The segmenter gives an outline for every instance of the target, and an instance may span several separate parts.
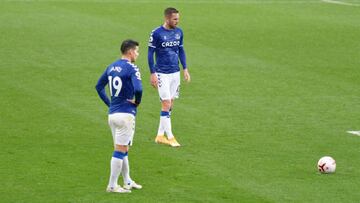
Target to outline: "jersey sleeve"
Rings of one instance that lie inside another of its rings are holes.
[[[151,74],[156,72],[155,71],[154,56],[154,54],[157,44],[157,40],[158,41],[156,36],[157,36],[155,32],[153,30],[152,33],[150,35],[148,49],[148,63]]]
[[[106,69],[99,79],[97,83],[96,87],[95,87],[99,96],[105,104],[109,107],[110,105],[110,101],[106,94],[105,90],[105,86],[108,84],[107,71]]]
[[[183,34],[182,30],[180,30],[181,34],[180,39],[179,47],[183,47]]]
[[[155,70],[154,57],[155,48],[149,46],[148,51],[148,64],[150,71],[151,74],[155,73]]]
[[[183,33],[181,30],[181,34],[179,48],[179,58],[181,63],[183,67],[183,69],[186,69],[187,67],[186,60],[186,56],[185,51],[183,45]]]
[[[153,48],[157,48],[156,45],[157,47],[157,43],[158,39],[157,41],[157,36],[155,31],[152,31],[150,35],[149,40],[148,46]]]
[[[134,88],[135,102],[136,105],[139,105],[141,103],[142,95],[142,88],[141,75],[139,70],[135,65],[134,70],[131,75],[131,81]]]

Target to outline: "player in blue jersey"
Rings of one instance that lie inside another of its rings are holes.
[[[137,112],[137,108],[141,101],[142,95],[142,85],[140,73],[138,67],[132,63],[138,58],[139,43],[132,40],[124,40],[121,45],[122,58],[109,65],[99,79],[97,84],[96,89],[100,97],[109,108],[108,122],[112,133],[114,145],[114,151],[111,160],[111,171],[108,186],[106,190],[108,192],[129,193],[132,188],[141,189],[142,186],[134,182],[130,177],[129,170],[128,150],[132,143],[135,127],[135,117]],[[121,173],[123,175],[124,187],[118,186],[118,178]],[[106,94],[104,89],[106,85],[108,85],[111,98],[111,102]]]
[[[177,27],[179,20],[179,11],[174,8],[166,8],[164,12],[164,24],[161,26],[153,30],[150,35],[148,53],[148,62],[151,74],[151,85],[155,88],[157,88],[161,101],[161,109],[159,126],[155,142],[158,143],[167,144],[173,147],[179,147],[180,145],[175,138],[172,132],[171,125],[171,110],[173,109],[174,99],[179,97],[180,79],[180,74],[179,59],[183,67],[183,72],[185,81],[190,82],[190,75],[186,63],[186,58],[183,46],[183,33],[181,29]],[[156,60],[154,64],[154,52]],[[163,135],[167,134],[167,138]]]

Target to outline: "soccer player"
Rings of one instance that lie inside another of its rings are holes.
[[[132,188],[141,189],[142,186],[134,182],[130,177],[130,173],[128,154],[129,146],[132,145],[135,127],[135,117],[137,112],[137,108],[141,101],[142,95],[142,84],[139,69],[136,65],[133,64],[139,55],[139,43],[132,40],[126,40],[122,42],[120,50],[122,54],[121,58],[108,66],[97,82],[96,89],[100,97],[109,108],[108,122],[112,133],[114,145],[114,151],[112,156],[110,165],[111,171],[108,185],[106,191],[108,192],[129,193]],[[121,173],[123,175],[124,187],[118,186],[118,178]],[[111,98],[111,102],[106,94],[104,89],[106,85],[108,85]]]
[[[185,81],[190,82],[190,75],[186,63],[186,57],[183,45],[183,33],[181,29],[177,27],[179,20],[179,11],[172,7],[164,9],[164,24],[154,29],[150,35],[148,53],[148,62],[151,74],[151,85],[158,90],[161,102],[161,109],[159,126],[155,142],[169,145],[173,147],[179,147],[180,145],[175,138],[172,132],[171,124],[171,120],[170,118],[174,103],[174,99],[179,97],[180,79],[180,74],[179,59],[182,65],[184,77]],[[156,63],[154,63],[154,52],[156,59]],[[166,134],[167,138],[163,135]]]

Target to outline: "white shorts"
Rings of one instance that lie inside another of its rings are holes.
[[[135,129],[135,116],[131,114],[127,113],[116,113],[108,115],[108,122],[111,129],[112,134],[114,143],[114,145],[132,145]]]
[[[174,73],[167,74],[161,73],[156,73],[158,78],[158,89],[159,95],[161,100],[170,100],[175,98],[179,98],[180,84],[180,72],[176,72]]]

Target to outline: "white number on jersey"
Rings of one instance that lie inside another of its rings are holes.
[[[119,94],[121,90],[122,86],[122,82],[121,78],[117,76],[113,78],[112,76],[108,76],[109,83],[110,95],[113,96],[118,97]],[[113,87],[116,91],[114,96],[113,94]]]

